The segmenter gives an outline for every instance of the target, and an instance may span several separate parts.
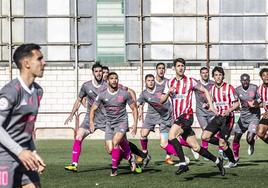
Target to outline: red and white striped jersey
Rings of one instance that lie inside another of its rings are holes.
[[[163,93],[167,93],[170,87],[174,87],[175,89],[170,93],[170,97],[172,102],[173,114],[175,120],[181,116],[183,114],[189,114],[189,115],[193,114],[192,105],[192,96],[193,90],[195,90],[198,84],[196,80],[194,78],[190,78],[185,76],[180,80],[177,80],[176,77],[175,77],[167,82]]]
[[[221,115],[222,115],[224,110],[227,110],[232,107],[232,103],[238,101],[238,97],[233,86],[224,82],[220,88],[216,87],[216,85],[212,86],[210,93],[212,97],[213,102],[216,109],[220,116]]]
[[[259,85],[258,92],[260,96],[261,101],[263,104],[263,108],[264,106],[265,111],[268,111],[268,87],[265,87],[263,83],[260,87]]]

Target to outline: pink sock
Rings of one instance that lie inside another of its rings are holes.
[[[177,154],[172,144],[168,143],[165,148],[164,146],[163,149],[166,150],[167,154],[175,156],[177,156]]]
[[[190,148],[189,144],[182,138],[179,138],[179,141],[182,146],[189,147]]]
[[[203,148],[208,149],[208,141],[202,140],[201,145]]]
[[[112,168],[118,168],[118,165],[120,161],[120,155],[121,151],[120,153],[120,148],[113,148],[112,151]]]
[[[236,142],[233,141],[233,150],[234,156],[236,159],[239,158],[239,153],[240,143]]]
[[[79,157],[80,157],[81,149],[81,141],[79,140],[75,140],[73,145],[72,156],[72,162],[74,163],[78,163]]]
[[[140,143],[141,143],[142,150],[147,151],[148,141],[147,137],[146,139],[140,139]]]
[[[120,143],[119,145],[120,145],[123,155],[123,157],[127,160],[129,160],[131,155],[131,152],[129,144],[127,139],[125,138],[123,138]]]

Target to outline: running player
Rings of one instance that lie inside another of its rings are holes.
[[[161,97],[161,103],[163,104],[170,97],[172,101],[172,106],[174,119],[174,123],[171,128],[169,134],[169,141],[173,146],[180,160],[179,167],[176,173],[178,175],[189,170],[188,166],[185,162],[185,159],[182,147],[177,138],[180,135],[190,146],[194,151],[199,153],[202,156],[211,160],[215,162],[220,171],[222,176],[226,175],[223,167],[223,163],[222,159],[218,158],[212,154],[207,150],[199,145],[195,136],[195,134],[191,126],[193,122],[192,97],[193,91],[198,90],[204,93],[207,99],[209,105],[209,109],[215,111],[212,105],[212,101],[208,91],[200,84],[198,84],[196,80],[192,78],[185,76],[185,59],[179,58],[174,60],[173,64],[176,74],[176,76],[168,81],[166,85],[165,89]]]
[[[245,73],[240,76],[241,85],[236,88],[236,92],[241,104],[240,117],[236,125],[235,126],[234,131],[235,133],[233,141],[233,151],[235,159],[237,162],[239,159],[239,155],[240,141],[243,134],[248,130],[246,139],[248,144],[249,144],[248,151],[248,155],[252,155],[254,151],[255,138],[257,125],[258,125],[260,117],[260,108],[258,107],[254,107],[256,103],[257,104],[260,103],[260,97],[257,91],[258,91],[258,87],[254,84],[250,84],[250,77],[249,75]]]
[[[268,144],[268,133],[267,135],[268,127],[268,68],[263,68],[260,72],[260,74],[259,74],[263,82],[261,86],[259,87],[258,92],[261,98],[262,105],[265,110],[265,111],[262,115],[262,117],[257,128],[257,133],[258,137],[260,137],[264,142]]]
[[[229,160],[229,163],[224,168],[231,168],[236,166],[237,164],[234,158],[232,150],[229,146],[228,139],[231,133],[232,128],[234,123],[234,115],[233,111],[239,107],[239,102],[234,87],[224,81],[224,71],[222,67],[215,67],[212,72],[212,75],[215,81],[215,85],[211,88],[211,92],[212,98],[217,110],[216,115],[209,123],[205,129],[202,134],[202,140],[206,140],[213,144],[218,145],[222,147],[226,156]],[[214,135],[219,132],[220,136],[219,140],[214,139]]]
[[[0,91],[0,174],[2,175],[0,179],[0,186],[4,188],[23,187],[40,187],[40,181],[38,173],[42,173],[45,168],[44,162],[38,154],[37,154],[34,142],[32,136],[35,122],[38,112],[38,110],[43,93],[43,89],[34,81],[36,77],[42,77],[46,63],[40,50],[40,46],[36,44],[23,44],[16,49],[14,53],[13,58],[21,74],[15,79],[6,84]]]
[[[133,137],[136,134],[137,128],[138,110],[135,102],[129,93],[121,88],[118,87],[118,77],[117,73],[113,72],[108,74],[108,88],[99,94],[94,103],[91,109],[90,114],[90,129],[92,132],[95,128],[94,121],[96,117],[96,112],[102,104],[106,111],[107,119],[107,124],[105,133],[110,135],[112,132],[113,136],[112,141],[113,142],[112,157],[112,169],[111,176],[117,176],[117,168],[120,161],[120,147],[124,153],[124,158],[128,160],[130,164],[131,171],[134,171],[136,167],[135,158],[131,154],[131,153],[128,141],[126,137],[126,133],[129,129],[128,122],[128,115],[126,109],[126,105],[128,104],[132,111],[133,119],[132,133]]]

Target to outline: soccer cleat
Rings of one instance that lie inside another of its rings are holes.
[[[223,166],[223,159],[219,158],[218,157],[219,161],[219,164],[218,162],[217,166],[221,174],[221,176],[225,176],[225,170]]]
[[[219,156],[223,158],[224,160],[228,160],[228,159],[223,151],[224,150],[218,150],[218,152]]]
[[[249,145],[248,148],[248,155],[251,156],[254,152],[254,145]]]
[[[77,172],[77,166],[73,164],[67,166],[66,165],[65,170],[75,172]]]
[[[192,148],[191,151],[193,155],[195,160],[198,160],[200,156],[199,153],[195,152]]]
[[[237,162],[233,163],[234,162],[228,162],[225,166],[224,164],[224,168],[235,168],[237,166]]]
[[[151,157],[148,153],[146,157],[146,158],[143,159],[142,164],[142,169],[145,169],[149,163],[151,159]]]
[[[188,171],[189,169],[190,168],[186,165],[179,165],[179,167],[177,171],[176,170],[176,175],[179,175]]]
[[[136,165],[135,172],[138,173],[142,173],[142,168],[138,165]]]
[[[165,161],[165,163],[170,165],[174,165],[174,163],[172,159],[173,158],[168,157],[170,158],[166,158]]]
[[[185,157],[185,161],[186,165],[189,165],[190,164],[190,160],[187,156],[183,156]],[[176,167],[180,166],[180,163],[178,163],[173,166],[177,166]]]
[[[208,161],[210,160],[204,157],[203,158],[204,161]]]
[[[112,168],[112,171],[110,175],[111,176],[113,177],[118,175],[117,170],[117,168]]]
[[[130,169],[133,173],[135,170],[137,165],[136,162],[136,157],[131,155],[130,159],[128,160],[130,167]]]

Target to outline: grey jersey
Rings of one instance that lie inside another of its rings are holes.
[[[214,116],[214,115],[211,111],[207,111],[209,110],[203,107],[208,103],[206,98],[203,92],[197,90],[195,91],[196,105],[196,115],[201,116]],[[214,84],[214,81],[210,80],[209,79],[207,83],[205,83],[200,80],[197,81],[197,82],[207,89],[209,92],[210,90]]]
[[[38,112],[39,105],[43,94],[43,90],[38,84],[34,82],[31,89],[27,87],[20,77],[11,81],[0,90],[0,160],[4,159],[7,160],[12,160],[24,149],[35,150],[35,148],[32,137],[32,133],[34,129],[34,125]]]
[[[160,119],[171,119],[172,117],[172,110],[170,102],[168,101],[163,104],[160,103],[160,98],[162,94],[163,90],[164,89],[158,86],[155,86],[153,91],[151,92],[146,89],[140,95],[137,101],[139,106],[147,102],[149,106],[152,108],[157,112],[157,116],[156,117],[158,118],[160,114]],[[150,120],[153,121],[153,119]]]
[[[87,113],[89,113],[92,106],[96,98],[100,92],[104,91],[107,87],[107,83],[105,82],[103,82],[99,85],[95,85],[93,81],[91,80],[86,82],[82,85],[82,86],[79,93],[79,96],[82,100],[82,98],[87,97]],[[94,120],[95,124],[102,125],[105,127],[105,120],[106,118],[104,109],[100,107],[101,108],[98,108],[95,114],[95,118]]]
[[[145,123],[153,124],[155,125],[160,123],[161,122],[161,118],[159,113],[158,112],[152,105],[148,105],[147,111],[145,119]],[[166,83],[169,80],[166,78],[165,77],[161,83],[160,83],[155,80],[155,87],[157,87],[157,92],[161,92],[161,95],[164,90]],[[139,104],[139,101],[138,102]]]
[[[241,105],[241,115],[240,117],[242,121],[250,121],[254,119],[259,119],[260,117],[260,108],[250,108],[248,105],[248,101],[253,101],[251,100],[260,101],[260,97],[257,91],[258,91],[258,87],[256,85],[252,84],[250,84],[248,89],[246,90],[244,90],[242,86],[240,86],[236,88],[236,92],[240,101]]]
[[[129,93],[125,90],[121,88],[118,88],[117,92],[112,93],[107,89],[100,93],[96,99],[95,101],[95,105],[98,106],[103,105],[104,108],[106,112],[108,124],[112,127],[117,126],[117,124],[123,122],[128,121],[128,116],[126,108],[126,104],[130,105],[134,102],[132,98]]]

